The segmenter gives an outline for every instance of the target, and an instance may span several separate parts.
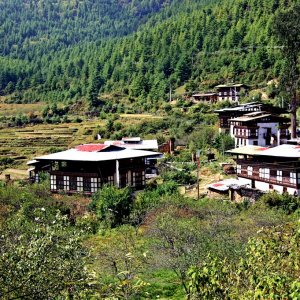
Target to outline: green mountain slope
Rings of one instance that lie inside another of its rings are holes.
[[[37,34],[31,37],[30,46],[27,51],[25,46],[28,39],[20,39],[22,47],[15,50],[10,46],[7,54],[2,48],[3,55],[0,61],[0,89],[3,94],[13,94],[13,101],[65,101],[83,98],[95,105],[102,93],[119,92],[132,99],[138,99],[146,110],[159,101],[165,99],[170,86],[174,88],[188,82],[191,89],[198,89],[203,83],[209,85],[230,80],[244,81],[248,83],[258,83],[280,75],[282,62],[277,43],[271,35],[271,30],[274,13],[279,9],[283,9],[296,1],[289,0],[244,0],[202,1],[193,0],[175,1],[114,1],[115,5],[107,13],[123,30],[110,26],[110,22],[106,22],[100,34],[94,32],[92,10],[80,22],[80,30],[72,23],[76,18],[66,18],[74,9],[74,5],[97,5],[100,1],[59,1],[66,6],[57,5],[57,11],[63,11],[59,19],[66,27],[59,27],[56,22],[49,22],[44,30],[37,30]],[[49,31],[48,40],[37,45],[33,42],[35,36],[40,36]],[[23,19],[30,23],[32,19],[25,15]],[[62,38],[62,31],[67,35],[71,38]],[[136,21],[135,26],[130,23],[130,18]],[[119,15],[110,12],[120,9]],[[84,20],[90,20],[84,27]],[[123,21],[128,25],[122,27]],[[58,16],[50,14],[54,19]]]

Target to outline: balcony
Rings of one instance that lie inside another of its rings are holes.
[[[269,178],[265,178],[258,176],[260,175],[258,170],[255,170],[253,167],[252,175],[249,175],[247,168],[247,167],[251,165],[243,165],[241,169],[241,173],[237,174],[237,176],[244,178],[268,183],[292,188],[298,188],[297,181],[295,178],[296,182],[292,184],[290,180],[291,180],[290,176],[282,176],[280,181],[278,176],[276,176],[269,174]],[[270,173],[274,173],[279,169],[270,169]],[[297,172],[295,169],[295,173]]]

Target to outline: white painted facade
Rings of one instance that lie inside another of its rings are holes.
[[[251,136],[250,129],[243,129],[235,128],[235,124],[231,123],[230,128],[230,135],[234,138],[235,142],[235,148],[246,146],[254,145],[266,147],[264,146],[271,146],[269,145],[275,146],[279,144],[284,144],[288,141],[285,137],[284,139],[280,138],[281,131],[279,128],[280,125],[279,122],[274,122],[270,123],[257,123],[257,129],[254,135],[256,136]]]

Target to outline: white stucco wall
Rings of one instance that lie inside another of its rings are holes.
[[[274,123],[257,123],[258,128],[259,126],[258,133],[258,145],[261,146],[266,146],[266,141],[264,137],[264,136],[267,132],[267,129],[270,128],[271,128],[271,135],[274,134],[277,138],[278,128],[278,122]]]
[[[245,145],[244,141],[245,139],[237,138],[235,137],[234,132],[234,125],[230,125],[230,134],[235,140],[235,147],[242,147],[242,146],[254,145],[254,141],[257,141],[257,145],[260,146],[267,146],[266,143],[265,134],[267,134],[267,131],[269,127],[271,130],[271,135],[275,135],[277,139],[278,133],[278,127],[279,123],[278,122],[274,122],[272,123],[257,123],[258,129],[258,139],[246,139],[246,145]]]
[[[281,194],[283,193],[283,186],[279,185],[272,184],[270,183],[259,181],[256,180],[255,183],[255,188],[262,191],[267,192],[276,191]],[[298,190],[294,188],[289,188],[288,186],[287,191],[287,193],[291,195],[300,195],[300,190]],[[244,181],[242,182],[248,182],[250,188],[251,186],[251,179],[240,178]],[[273,189],[269,189],[269,185],[271,184],[273,187]]]

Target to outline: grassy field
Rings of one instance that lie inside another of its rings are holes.
[[[40,103],[26,104],[11,104],[1,103],[1,100],[0,102],[0,116],[5,116],[23,114],[34,113],[39,114],[41,113],[44,107],[44,104]]]

